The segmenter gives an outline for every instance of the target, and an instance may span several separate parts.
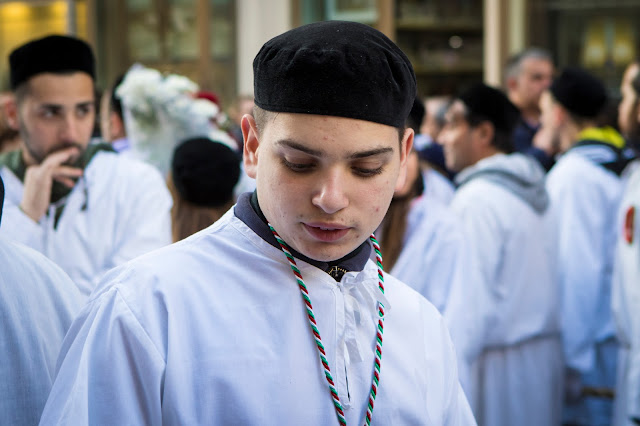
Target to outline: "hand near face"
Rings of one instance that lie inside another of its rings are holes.
[[[558,138],[554,136],[552,131],[546,127],[543,126],[538,130],[534,136],[532,143],[533,146],[544,151],[548,156],[553,156],[559,153],[560,149]]]
[[[54,179],[71,188],[75,185],[74,179],[79,177],[84,173],[82,169],[77,168],[66,165],[80,153],[77,147],[70,147],[63,150],[57,151],[47,156],[42,163],[28,167],[25,172],[23,197],[20,207],[22,211],[35,221],[39,221],[46,212],[50,203],[51,192]]]

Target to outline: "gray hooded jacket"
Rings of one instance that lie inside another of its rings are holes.
[[[549,198],[545,186],[545,171],[534,158],[518,153],[512,154],[497,154],[484,159],[473,165],[462,170],[455,178],[456,185],[461,186],[474,179],[485,179],[506,189],[520,198],[532,207],[537,213],[541,214],[545,212],[549,205]]]

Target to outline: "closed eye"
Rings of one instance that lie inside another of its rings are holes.
[[[314,169],[315,167],[315,163],[301,163],[291,162],[289,161],[285,158],[281,158],[282,164],[287,168],[295,172],[300,173],[308,172]]]
[[[383,169],[382,165],[380,167],[373,169],[370,168],[354,167],[352,169],[356,174],[362,177],[371,177],[382,173]]]

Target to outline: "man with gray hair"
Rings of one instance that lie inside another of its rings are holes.
[[[547,170],[553,165],[553,156],[557,153],[557,149],[550,143],[550,138],[546,137],[544,132],[537,132],[540,128],[540,116],[541,112],[539,107],[540,95],[550,86],[554,71],[554,67],[551,55],[548,51],[535,47],[530,47],[512,56],[508,61],[505,68],[505,88],[508,98],[522,113],[513,135],[513,140],[516,151],[534,156]]]

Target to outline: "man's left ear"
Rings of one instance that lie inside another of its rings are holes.
[[[399,174],[396,183],[394,190],[399,191],[404,187],[407,176],[407,166],[409,155],[413,146],[414,134],[414,130],[410,128],[406,128],[404,132],[401,144],[400,159],[401,161]]]
[[[474,131],[476,131],[480,141],[483,146],[490,146],[493,142],[495,131],[494,125],[488,121],[483,121],[475,127]]]

